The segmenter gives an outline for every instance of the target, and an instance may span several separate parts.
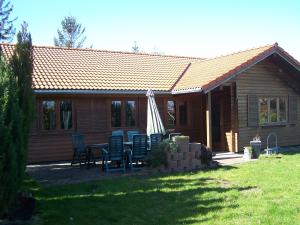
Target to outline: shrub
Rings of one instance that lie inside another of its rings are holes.
[[[208,150],[206,146],[202,144],[201,147],[201,156],[200,154],[201,163],[206,164],[210,164],[208,163],[212,162],[212,152],[209,150]]]
[[[5,64],[1,58],[0,63],[0,135],[0,173],[0,218],[1,215],[13,200],[18,190],[18,188],[21,184],[21,178],[22,174],[20,171],[20,165],[18,165],[18,161],[23,155],[23,148],[22,144],[23,142],[22,129],[23,117],[18,103],[18,99],[16,91],[17,87],[16,80],[13,78],[11,70]]]
[[[163,166],[167,167],[168,165],[167,156],[169,151],[170,152],[176,152],[178,151],[178,147],[176,143],[175,142],[168,139],[167,139],[160,143],[159,148],[151,150],[147,156],[146,158],[146,162],[148,167],[156,168],[163,165]]]

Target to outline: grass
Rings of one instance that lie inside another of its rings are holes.
[[[55,186],[44,188],[40,187],[33,182],[28,183],[37,199],[37,213],[44,224],[58,224],[62,225],[69,224],[126,224],[173,224],[279,224],[300,224],[300,153],[296,154],[284,154],[279,157],[263,158],[257,161],[244,164],[236,167],[230,166],[210,171],[202,171],[194,173],[182,173],[167,175],[123,177],[72,185]]]

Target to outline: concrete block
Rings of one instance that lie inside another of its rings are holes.
[[[200,152],[201,147],[201,143],[190,143],[189,146],[189,152],[194,152],[199,150]]]
[[[178,152],[177,155],[177,160],[182,160],[183,158],[183,153],[182,152]]]

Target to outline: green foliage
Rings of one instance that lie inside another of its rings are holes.
[[[178,150],[178,145],[173,141],[167,139],[160,143],[159,148],[151,150],[149,154],[147,155],[146,160],[147,166],[154,168],[156,168],[163,165],[163,166],[167,167],[168,165],[167,157],[168,153],[177,152]]]
[[[30,180],[26,185],[33,191],[37,201],[37,211],[44,225],[56,225],[107,224],[112,225],[117,224],[128,225],[137,224],[141,225],[162,224],[188,224],[192,225],[201,224],[227,225],[232,224],[299,224],[300,179],[299,170],[300,152],[289,155],[284,155],[280,158],[263,158],[257,161],[233,166],[223,166],[218,169],[205,171],[167,174],[132,176],[114,176],[109,179],[101,179],[97,181],[63,185],[56,185],[48,187],[38,186]]]
[[[86,36],[83,36],[85,31],[85,28],[81,28],[81,24],[77,23],[76,18],[72,16],[67,16],[62,20],[61,24],[62,28],[57,30],[58,36],[59,37],[54,37],[54,42],[55,46],[73,48],[80,48],[82,47],[85,40],[86,40]]]
[[[13,27],[13,23],[16,19],[17,18],[10,20],[10,15],[13,10],[13,6],[9,3],[11,2],[5,3],[4,4],[5,0],[0,0],[0,25],[1,23],[0,32],[0,41],[10,41],[12,40],[14,35],[15,35],[15,28]]]
[[[22,26],[22,30],[17,35],[18,42],[16,45],[14,54],[11,59],[10,64],[6,65],[1,56],[0,69],[0,144],[0,161],[0,217],[7,209],[14,199],[21,186],[25,170],[28,145],[28,141],[30,129],[33,118],[33,113],[34,99],[32,89],[32,68],[31,45],[31,37],[27,30],[27,25],[25,22]]]
[[[1,58],[0,65],[0,134],[0,175],[0,218],[1,215],[13,200],[21,183],[22,177],[23,175],[21,171],[24,170],[19,163],[20,158],[24,158],[24,151],[22,130],[23,116],[18,103],[19,103],[17,94],[15,90],[17,89],[17,84],[10,69],[5,64]]]

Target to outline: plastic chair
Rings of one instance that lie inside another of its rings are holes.
[[[135,130],[131,130],[133,131],[127,131],[128,141],[131,142],[133,141],[133,136],[139,134],[139,131]]]
[[[72,140],[73,158],[72,157],[71,167],[75,162],[79,162],[80,165],[82,162],[82,158],[84,158],[84,165],[87,161],[87,156],[88,158],[87,152],[87,148],[85,144],[84,135],[80,133],[76,133],[72,134]]]
[[[120,136],[124,137],[124,131],[122,130],[115,130],[113,131],[112,132],[112,136]]]
[[[110,136],[108,142],[108,146],[107,148],[102,150],[103,154],[103,158],[105,169],[106,172],[110,172],[112,170],[120,170],[124,172],[125,172],[125,160],[124,153],[123,136],[119,135],[120,136]],[[118,167],[112,167],[113,162],[115,162],[117,166]]]
[[[163,135],[159,133],[154,133],[156,134],[151,134],[150,137],[150,150],[157,150],[159,148],[159,144],[161,143],[163,139]]]
[[[131,168],[132,171],[133,169],[133,162],[136,162],[136,166],[137,166],[139,161],[144,161],[145,158],[147,154],[147,135],[145,134],[138,134],[133,136],[133,140],[132,149],[129,153],[128,157],[129,161],[129,164]]]

